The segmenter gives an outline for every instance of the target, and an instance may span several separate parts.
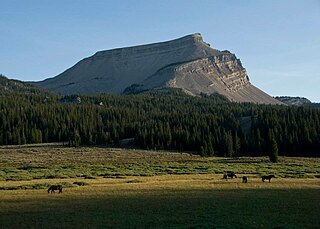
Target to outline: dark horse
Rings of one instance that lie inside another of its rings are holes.
[[[225,172],[223,177],[224,179],[228,179],[228,177],[235,178],[233,177],[237,178],[236,174],[235,173],[231,171],[226,171],[228,172]]]
[[[60,185],[54,185],[50,186],[50,188],[48,189],[48,193],[50,193],[51,190],[51,193],[55,193],[55,190],[59,190],[59,193],[62,193],[62,186]]]
[[[247,183],[248,181],[248,180],[247,176],[243,176],[242,179],[242,183]]]
[[[271,178],[275,178],[275,176],[273,175],[268,175],[266,176],[261,176],[262,180],[263,183],[265,179],[266,180],[269,180],[269,184],[271,180]]]

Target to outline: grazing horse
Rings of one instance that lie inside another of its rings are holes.
[[[56,192],[55,191],[55,190],[59,190],[59,193],[62,193],[62,186],[60,185],[54,185],[50,186],[50,188],[48,189],[48,193],[50,193],[51,190],[51,194]]]
[[[247,183],[248,181],[248,180],[247,176],[243,176],[242,179],[242,183]]]
[[[275,178],[275,176],[273,175],[268,175],[266,176],[261,176],[262,180],[263,183],[265,179],[266,180],[269,180],[269,184],[271,180],[271,178]]]
[[[224,179],[228,179],[228,177],[235,178],[233,177],[237,178],[236,174],[235,173],[231,171],[226,171],[228,172],[225,172],[223,177]]]

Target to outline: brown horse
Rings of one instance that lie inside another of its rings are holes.
[[[265,179],[266,180],[269,180],[269,184],[271,180],[271,178],[275,178],[275,176],[273,175],[268,175],[266,176],[261,176],[262,180],[263,183]]]
[[[62,186],[60,185],[54,185],[50,186],[50,188],[48,190],[48,192],[49,194],[51,190],[51,194],[56,192],[55,191],[55,190],[59,190],[58,194],[59,193],[62,193]]]

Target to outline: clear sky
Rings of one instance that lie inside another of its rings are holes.
[[[211,47],[221,50],[229,50],[237,55],[241,60],[249,75],[251,82],[256,86],[273,96],[280,95],[301,96],[306,97],[315,102],[320,102],[320,0],[130,0],[6,0],[0,0],[0,72],[8,77],[25,81],[36,81],[55,76],[70,67],[83,58],[93,55],[96,51],[168,40],[189,34],[200,32],[206,42],[210,43]]]

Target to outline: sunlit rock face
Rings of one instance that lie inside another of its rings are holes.
[[[86,94],[109,93],[120,94],[131,89],[136,90],[156,89],[166,87],[181,88],[187,93],[191,95],[208,94],[218,93],[224,95],[232,101],[239,102],[248,102],[277,104],[281,103],[252,85],[249,80],[248,76],[239,59],[233,54],[228,51],[221,51],[211,48],[209,44],[203,41],[202,36],[198,33],[170,41],[138,46],[102,51],[98,52],[92,56],[82,60],[72,67],[57,76],[37,83],[41,87],[63,94]]]

